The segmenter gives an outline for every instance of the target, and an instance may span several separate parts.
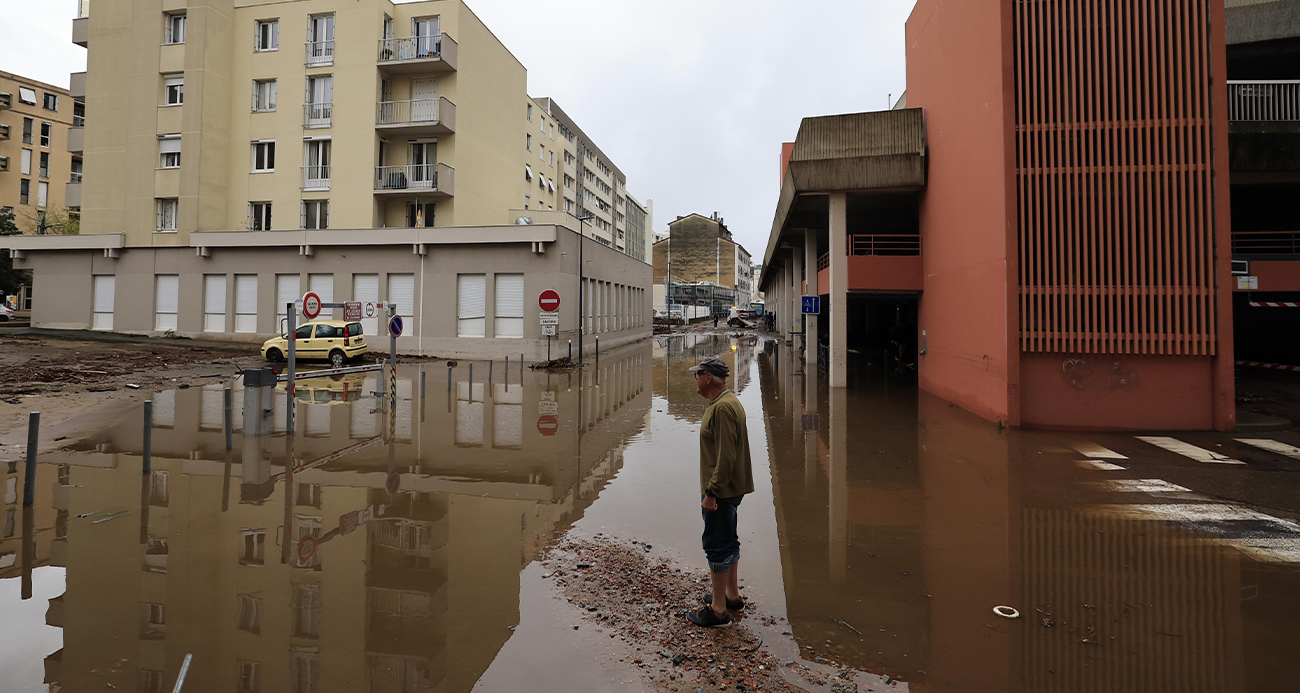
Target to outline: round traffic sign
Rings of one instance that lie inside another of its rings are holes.
[[[305,565],[310,563],[316,554],[318,543],[316,536],[309,534],[299,538],[297,553],[300,565]]]
[[[539,306],[543,311],[552,312],[558,310],[560,303],[560,296],[555,290],[544,290],[539,297]]]
[[[389,322],[389,328],[390,334],[394,337],[401,337],[403,330],[403,318],[399,315],[394,315]]]
[[[307,292],[303,298],[303,313],[309,319],[314,319],[319,316],[322,307],[320,298],[315,292]]]
[[[557,435],[558,429],[558,418],[554,415],[547,414],[539,417],[537,424],[537,428],[540,434],[548,437]]]

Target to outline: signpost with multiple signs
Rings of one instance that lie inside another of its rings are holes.
[[[547,289],[539,295],[539,306],[542,311],[539,317],[543,333],[547,338],[547,361],[551,360],[551,337],[556,336],[558,332],[558,326],[560,322],[558,310],[560,303],[560,297],[557,291]]]

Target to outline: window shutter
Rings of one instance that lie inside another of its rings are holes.
[[[161,154],[172,153],[180,153],[182,141],[180,135],[171,135],[161,137],[159,141],[159,150]]]
[[[496,274],[495,279],[495,338],[523,338],[523,318],[524,274]]]
[[[379,302],[379,283],[377,274],[358,274],[353,276],[353,300],[360,302]],[[360,321],[366,334],[373,336],[378,335],[378,317],[373,318],[364,318]]]
[[[251,333],[256,332],[257,310],[258,276],[251,275],[236,275],[235,280],[235,328],[235,332]]]
[[[334,302],[333,293],[334,279],[332,274],[309,274],[309,291],[318,295],[322,303],[329,303]]]
[[[301,295],[300,286],[300,275],[294,274],[277,274],[276,279],[276,308],[277,316],[286,316],[286,303],[298,301]]]
[[[224,314],[226,309],[226,275],[205,275],[204,313],[209,314]]]
[[[458,276],[458,337],[481,337],[485,336],[486,288],[486,274],[468,274]]]
[[[415,297],[414,286],[414,274],[388,274],[388,290],[389,300],[397,304],[398,313],[405,317],[414,317],[414,301]]]
[[[96,275],[94,278],[94,304],[93,311],[97,313],[112,313],[114,310],[115,296],[115,275]]]

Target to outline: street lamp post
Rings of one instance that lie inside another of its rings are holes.
[[[579,364],[583,359],[583,339],[586,325],[585,314],[585,264],[583,258],[583,249],[585,245],[585,235],[582,230],[582,222],[594,219],[594,215],[589,213],[577,218],[579,225],[579,293],[578,301],[579,311],[579,332],[578,336],[579,346]]]

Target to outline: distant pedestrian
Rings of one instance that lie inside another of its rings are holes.
[[[754,487],[745,412],[737,397],[727,386],[729,367],[717,357],[708,357],[689,370],[695,374],[697,392],[711,402],[704,414],[700,431],[700,493],[704,527],[702,542],[710,570],[712,591],[702,597],[703,608],[687,614],[689,622],[705,627],[726,627],[733,623],[730,611],[742,611],[746,605],[739,594],[738,581],[739,541],[737,527],[737,510],[744,496],[754,491]]]
[[[713,315],[713,327],[716,329],[718,325],[719,321],[719,314],[715,312]]]

